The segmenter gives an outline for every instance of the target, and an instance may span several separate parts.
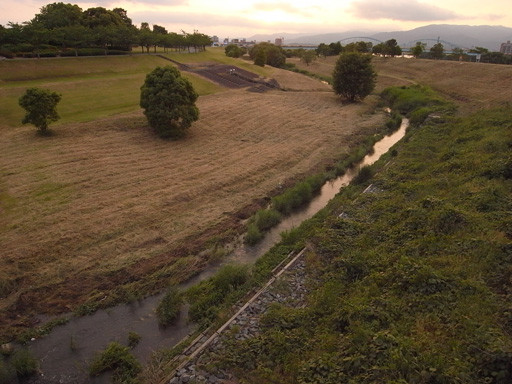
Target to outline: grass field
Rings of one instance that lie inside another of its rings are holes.
[[[381,91],[386,87],[396,85],[409,85],[413,83],[418,83],[429,86],[447,98],[456,102],[462,113],[469,113],[477,109],[494,107],[512,101],[512,66],[478,63],[408,59],[400,58],[387,58],[373,57],[373,63],[378,74],[377,91]],[[299,68],[327,76],[331,76],[337,57],[320,58],[308,66],[296,59],[289,59],[289,62],[296,64]]]
[[[56,125],[72,122],[80,122],[121,113],[134,111],[139,109],[140,88],[144,81],[146,74],[156,67],[171,64],[161,58],[153,55],[120,56],[76,58],[65,58],[32,60],[0,61],[0,129],[4,126],[13,127],[21,125],[23,111],[18,105],[18,98],[22,95],[26,88],[33,87],[47,88],[61,93],[63,97],[57,108],[62,118]],[[193,84],[197,92],[202,96],[220,91],[220,87],[198,76],[188,73],[183,73]],[[220,52],[207,52],[196,54],[180,54],[175,57],[193,58],[197,60],[211,60],[220,55]]]
[[[0,245],[2,252],[0,263],[0,308],[1,338],[6,339],[16,331],[33,324],[31,316],[40,313],[58,313],[75,310],[83,303],[107,305],[159,289],[170,280],[180,280],[201,268],[212,254],[202,252],[239,232],[245,218],[259,206],[255,204],[291,180],[325,166],[382,126],[384,116],[366,114],[373,106],[373,98],[363,104],[343,105],[323,84],[294,73],[266,68],[262,69],[296,92],[277,91],[254,93],[243,90],[229,91],[198,78],[200,82],[219,91],[199,98],[200,120],[193,125],[186,139],[176,142],[159,140],[151,131],[138,106],[138,89],[147,70],[168,63],[151,55],[121,58],[96,58],[75,62],[76,74],[71,59],[20,62],[24,65],[37,65],[31,70],[25,68],[1,83],[2,101],[15,98],[14,93],[7,97],[5,92],[20,92],[27,85],[48,85],[64,94],[60,110],[64,120],[53,127],[54,135],[48,138],[36,135],[35,128],[5,121],[0,123]],[[215,61],[219,51],[205,54],[205,61]],[[132,112],[121,114],[120,99],[126,96],[123,106]],[[32,80],[18,78],[24,72],[32,73]],[[73,88],[77,94],[75,103],[69,102]],[[240,65],[253,69],[252,65],[236,59]],[[81,306],[79,311],[85,314],[90,306]],[[62,65],[62,75],[57,74],[58,65]],[[109,92],[115,84],[120,91]],[[131,64],[123,67],[123,59]],[[200,56],[186,55],[196,60]]]

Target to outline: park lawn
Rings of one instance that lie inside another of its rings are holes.
[[[21,125],[24,112],[18,105],[18,99],[28,87],[47,88],[62,94],[62,99],[57,108],[61,118],[55,125],[73,122],[89,121],[99,118],[132,111],[139,109],[140,89],[147,73],[158,66],[170,65],[170,63],[156,56],[136,55],[138,56],[122,56],[85,58],[5,61],[0,62],[0,126],[16,127]],[[193,74],[183,73],[192,83],[199,95],[206,95],[221,91],[222,87]]]

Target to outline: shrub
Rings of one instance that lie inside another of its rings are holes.
[[[260,231],[255,223],[250,223],[248,226],[246,235],[244,239],[245,243],[249,245],[254,245],[258,243],[264,236],[264,234]]]
[[[428,116],[432,113],[432,109],[427,107],[423,107],[417,109],[413,111],[409,114],[410,124],[412,126],[418,126],[424,123]]]
[[[366,182],[372,178],[373,176],[373,171],[372,167],[368,166],[365,166],[360,169],[358,173],[354,178],[352,182],[355,184],[362,184]]]
[[[281,219],[281,216],[279,212],[273,209],[265,209],[257,212],[254,218],[254,222],[260,231],[265,231],[271,228],[279,223]]]
[[[183,299],[181,292],[175,287],[170,287],[160,302],[156,309],[156,313],[160,324],[165,326],[174,323],[177,319],[180,312]]]
[[[128,347],[123,346],[116,342],[111,342],[105,350],[95,356],[89,367],[89,371],[90,375],[94,376],[113,369],[113,383],[131,383],[142,369],[140,364],[130,352]]]

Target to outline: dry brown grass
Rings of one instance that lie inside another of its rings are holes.
[[[371,134],[383,119],[380,115],[362,115],[368,104],[342,105],[332,92],[311,92],[312,80],[307,79],[302,92],[273,91],[261,94],[239,90],[201,97],[198,104],[202,117],[191,129],[186,139],[179,141],[163,141],[151,133],[141,112],[84,123],[60,125],[53,137],[39,137],[29,126],[0,130],[0,245],[2,252],[0,263],[0,287],[5,295],[0,302],[0,324],[23,326],[29,324],[30,315],[38,313],[57,313],[71,309],[88,300],[108,297],[113,290],[144,278],[153,278],[172,265],[176,281],[204,262],[197,254],[208,238],[239,228],[243,217],[241,209],[270,194],[279,184],[324,165],[348,150],[366,135]],[[165,284],[163,279],[149,284],[155,289]],[[298,74],[281,73],[281,77],[289,80]]]
[[[440,61],[419,59],[387,58],[374,57],[373,63],[378,74],[378,81],[376,90],[380,91],[386,87],[394,85],[409,85],[413,83],[428,85],[446,97],[455,101],[459,106],[461,113],[467,113],[476,109],[487,108],[512,101],[512,66],[491,64],[448,61]],[[320,58],[307,67],[297,59],[289,60],[301,68],[330,77],[337,57]]]

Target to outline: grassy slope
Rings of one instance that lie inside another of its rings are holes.
[[[311,291],[308,308],[295,310],[283,308],[274,311],[265,331],[258,337],[241,342],[218,359],[220,366],[229,369],[236,366],[238,375],[245,378],[247,383],[272,382],[272,377],[279,377],[280,383],[509,383],[512,378],[512,318],[510,313],[512,228],[512,177],[510,151],[512,144],[512,111],[511,107],[481,112],[468,118],[414,128],[397,147],[398,156],[388,156],[377,164],[380,172],[372,181],[376,192],[361,194],[366,185],[351,186],[338,196],[324,213],[325,219],[309,230]]]
[[[415,83],[416,76],[421,83],[431,82],[446,95],[457,101],[463,111],[504,103],[506,107],[495,110],[483,110],[469,117],[429,124],[412,130],[397,147],[397,157],[388,155],[374,167],[379,172],[371,181],[376,186],[375,193],[361,194],[367,184],[350,186],[332,202],[328,208],[296,234],[313,248],[308,255],[312,290],[306,309],[275,309],[266,323],[268,327],[260,336],[237,343],[217,360],[220,367],[229,370],[236,366],[236,375],[248,383],[274,382],[276,377],[282,383],[509,383],[512,379],[512,319],[510,314],[512,227],[510,215],[512,208],[512,160],[509,155],[512,144],[512,109],[506,105],[510,90],[498,80],[509,75],[510,67],[474,66],[470,71],[473,76],[484,76],[475,80],[475,88],[464,87],[467,75],[457,70],[459,64],[431,62],[416,63],[402,62],[392,71],[390,61],[376,64],[386,68],[379,78],[381,88],[385,85]],[[441,81],[440,72],[449,77]]]
[[[0,61],[0,128],[4,126],[20,126],[24,111],[18,106],[18,99],[28,87],[48,88],[61,93],[64,97],[57,107],[62,119],[57,124],[94,120],[98,118],[131,111],[139,109],[140,87],[143,83],[147,73],[157,66],[171,65],[155,55],[124,56],[28,60]],[[219,49],[195,54],[167,54],[178,61],[228,61],[233,59],[223,58]],[[211,94],[222,90],[222,88],[198,76],[188,73],[183,73],[193,84],[197,92],[201,95]]]

